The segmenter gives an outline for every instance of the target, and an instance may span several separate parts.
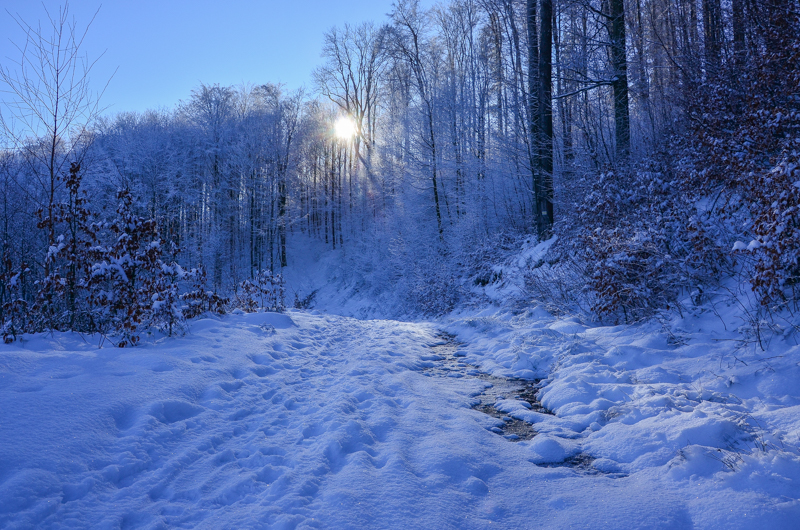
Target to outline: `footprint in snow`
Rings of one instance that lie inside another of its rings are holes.
[[[160,362],[155,365],[151,368],[152,371],[157,373],[173,371],[175,368],[174,366],[168,363],[164,362]]]
[[[154,417],[159,421],[166,424],[171,424],[191,418],[199,414],[205,410],[201,407],[197,406],[187,402],[179,401],[165,401],[154,404],[151,408],[149,414]]]
[[[237,379],[236,381],[227,381],[218,383],[219,387],[229,393],[240,389],[244,384],[242,381]]]

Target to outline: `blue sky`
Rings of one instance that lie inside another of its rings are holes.
[[[391,8],[393,0],[360,0],[338,1],[312,0],[228,0],[224,2],[208,0],[116,0],[110,1],[74,0],[70,3],[70,12],[80,27],[84,27],[99,8],[96,19],[90,28],[84,48],[91,60],[105,53],[92,72],[92,83],[99,88],[117,70],[102,99],[111,113],[174,106],[179,100],[188,98],[192,89],[201,83],[229,85],[250,83],[282,82],[291,90],[305,85],[312,90],[311,72],[321,61],[320,55],[324,32],[334,26],[365,21],[383,22]],[[9,41],[22,42],[22,33],[6,11],[34,24],[45,17],[44,7],[55,14],[64,0],[0,0],[0,64],[9,65],[9,59],[17,60],[20,54]],[[423,5],[430,6],[435,0],[423,0]]]

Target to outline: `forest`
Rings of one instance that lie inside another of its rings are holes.
[[[501,281],[496,259],[525,240],[554,241],[546,260],[526,264],[526,297],[557,313],[575,313],[608,322],[634,322],[723,295],[745,307],[757,327],[797,311],[800,245],[800,2],[791,0],[447,0],[426,11],[416,0],[397,0],[386,20],[330,28],[310,87],[293,93],[265,80],[238,86],[201,84],[171,109],[107,115],[88,82],[93,63],[81,54],[81,41],[90,27],[74,25],[64,9],[38,27],[21,21],[28,38],[20,63],[2,64],[0,76],[4,89],[0,143],[0,323],[6,343],[23,333],[69,330],[107,334],[118,346],[134,346],[148,329],[180,334],[186,321],[203,313],[310,306],[314,293],[287,297],[281,273],[293,260],[292,250],[311,245],[344,251],[349,268],[372,271],[371,293],[391,292],[399,301],[397,315],[439,315],[479,301],[473,287]]]

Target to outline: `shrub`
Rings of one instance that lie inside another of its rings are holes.
[[[231,300],[233,306],[247,312],[255,312],[260,309],[268,311],[279,312],[285,311],[285,285],[281,274],[274,274],[267,270],[262,270],[252,278],[240,282]]]
[[[800,274],[800,176],[800,70],[786,66],[800,63],[800,15],[789,5],[770,8],[771,18],[761,26],[763,46],[747,72],[727,71],[707,83],[700,92],[692,115],[694,125],[687,150],[692,156],[695,170],[686,176],[698,186],[717,187],[725,198],[719,210],[720,220],[738,223],[738,236],[748,242],[737,242],[736,251],[745,257],[745,272],[762,305],[782,304],[797,299],[794,287]]]

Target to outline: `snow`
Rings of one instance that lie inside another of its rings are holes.
[[[290,265],[281,272],[287,283],[287,304],[291,306],[294,299],[302,301],[307,299],[316,310],[360,318],[373,318],[389,313],[388,308],[397,307],[397,299],[369,287],[380,282],[380,271],[363,271],[364,267],[352,265],[350,256],[341,248],[335,249],[322,249],[318,243],[302,234],[296,234],[288,243],[288,253],[291,257]],[[356,255],[373,256],[372,249],[359,249],[351,252]]]
[[[540,265],[550,247],[558,240],[556,235],[547,240],[540,242],[533,238],[528,239],[519,251],[499,265],[495,265],[493,269],[500,281],[492,283],[482,289],[482,293],[488,300],[500,302],[518,298],[525,292],[523,278],[524,271]]]
[[[522,249],[517,260],[517,267],[521,269],[532,263],[535,263],[543,259],[549,249],[557,240],[557,236],[554,236],[549,239],[540,243],[534,240],[529,241]]]
[[[462,311],[436,322],[362,320],[310,310],[290,310],[286,314],[242,312],[192,321],[186,337],[152,336],[136,348],[118,349],[99,338],[70,333],[27,335],[0,351],[0,528],[643,528],[796,528],[800,515],[800,350],[792,326],[759,341],[741,333],[742,316],[737,306],[716,305],[714,312],[702,307],[679,316],[631,326],[588,324],[576,316],[554,316],[536,305],[521,311],[502,305]],[[458,353],[472,372],[542,380],[537,396],[546,411],[510,395],[499,398],[494,407],[504,415],[533,424],[537,436],[522,440],[497,428],[504,421],[471,408],[488,383],[465,377],[438,377],[424,371],[438,363],[443,330],[458,337]],[[367,298],[332,290],[320,305],[331,309],[339,300],[348,311],[361,313]],[[512,287],[523,266],[511,259],[502,281]],[[525,262],[542,259],[546,248],[525,247]],[[310,280],[325,284],[324,273]]]
[[[540,434],[528,443],[537,463],[562,461],[580,453],[596,458],[590,465],[599,472],[647,479],[667,491],[686,496],[693,525],[706,528],[749,527],[745,520],[718,519],[719,498],[739,499],[741,515],[757,513],[775,522],[763,526],[793,528],[800,513],[800,350],[793,333],[774,339],[763,352],[754,341],[744,344],[738,334],[729,330],[736,314],[735,307],[714,314],[701,313],[671,320],[666,331],[653,323],[634,326],[584,326],[571,319],[544,318],[541,311],[512,315],[501,310],[491,317],[485,310],[478,316],[460,315],[447,328],[468,345],[466,360],[489,372],[511,376],[536,375],[547,379],[539,395],[542,404],[556,414],[552,416],[529,410],[527,403],[511,400],[500,401],[498,408],[515,418],[531,422]],[[691,497],[707,500],[692,507]]]

